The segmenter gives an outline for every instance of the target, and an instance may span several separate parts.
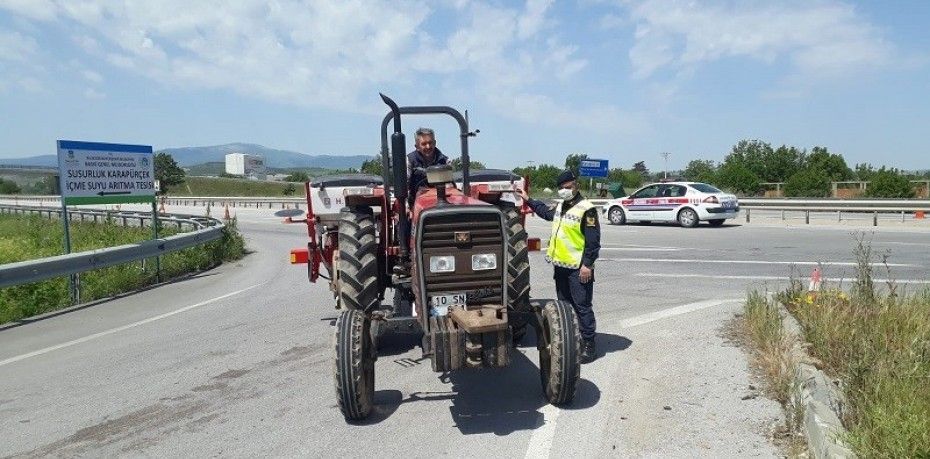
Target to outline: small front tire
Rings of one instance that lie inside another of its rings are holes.
[[[375,356],[371,333],[371,321],[362,312],[355,310],[344,310],[336,321],[334,380],[338,404],[345,419],[349,422],[363,420],[372,412],[375,381]]]
[[[573,307],[569,303],[561,301],[550,301],[540,310],[541,328],[542,335],[538,341],[540,356],[540,374],[543,392],[548,401],[554,405],[562,405],[570,403],[574,398],[581,368],[580,355],[580,335],[576,317]]]

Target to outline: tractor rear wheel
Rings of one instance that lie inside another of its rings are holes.
[[[506,206],[501,208],[505,218],[508,241],[508,260],[507,273],[508,305],[512,311],[526,312],[530,310],[530,268],[528,255],[527,234],[523,225],[519,208],[512,206]],[[522,314],[512,314],[513,338],[514,343],[520,343],[527,330],[527,323]]]
[[[543,335],[538,341],[540,356],[540,373],[543,391],[548,401],[554,405],[563,405],[571,402],[575,394],[578,380],[580,376],[580,337],[575,313],[571,304],[561,301],[550,301],[539,311],[541,322],[541,331]]]
[[[357,421],[366,418],[372,411],[375,379],[375,354],[371,337],[371,322],[362,312],[355,310],[344,310],[337,319],[335,339],[335,365],[334,372],[335,386],[339,408],[347,421]]]
[[[370,209],[343,209],[338,231],[338,283],[339,301],[342,307],[352,310],[369,312],[378,307],[384,288],[381,284],[378,257],[378,244],[376,238],[376,223]]]

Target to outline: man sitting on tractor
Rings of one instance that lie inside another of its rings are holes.
[[[407,207],[412,209],[417,194],[421,187],[428,187],[426,169],[431,166],[448,164],[448,159],[436,146],[435,134],[432,129],[421,127],[415,132],[415,150],[407,155],[408,198]],[[400,223],[401,244],[408,247],[410,237],[411,223],[408,216],[408,220]],[[409,260],[403,260],[394,269],[395,273],[400,275],[409,276]]]
[[[420,127],[416,132],[415,137],[415,145],[416,149],[407,155],[408,191],[408,203],[411,207],[420,188],[427,186],[426,169],[431,166],[448,164],[448,159],[436,146],[436,141],[434,131],[429,128]]]

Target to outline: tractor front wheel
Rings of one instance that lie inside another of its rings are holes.
[[[375,355],[371,335],[371,321],[358,310],[346,310],[341,313],[336,322],[334,378],[338,404],[342,413],[347,421],[358,421],[366,418],[372,411],[375,379]]]
[[[542,335],[538,341],[538,346],[540,354],[540,373],[543,391],[548,401],[554,405],[561,405],[569,403],[573,400],[576,390],[577,382],[580,377],[580,336],[575,313],[571,304],[561,301],[549,301],[540,312],[540,330]]]

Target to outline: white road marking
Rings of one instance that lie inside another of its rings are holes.
[[[743,299],[721,299],[717,300],[708,300],[691,303],[637,316],[632,318],[624,319],[619,322],[620,327],[625,328],[629,328],[657,321],[663,319],[696,311],[729,303],[741,302]]]
[[[601,258],[598,260],[632,262],[651,262],[674,263],[694,263],[717,264],[754,264],[767,265],[771,264],[778,265],[803,265],[814,266],[818,265],[829,266],[857,266],[856,262],[823,262],[801,261],[777,261],[755,260],[719,260],[697,259],[672,259],[650,258]],[[921,267],[921,265],[892,263],[888,263],[887,266],[892,267]],[[885,266],[885,263],[870,263],[874,266]]]
[[[0,367],[5,365],[65,348],[140,326],[146,324],[169,317],[203,306],[228,298],[258,287],[264,284],[258,284],[239,290],[208,300],[181,308],[180,309],[122,326],[90,335],[60,344],[10,358],[0,361]]]
[[[544,424],[532,432],[525,456],[526,459],[533,459],[546,458],[550,457],[552,445],[556,431],[558,417],[562,410],[551,404],[545,404],[540,410],[544,418]]]
[[[550,457],[553,443],[557,428],[557,420],[562,410],[548,403],[539,410],[544,415],[544,424],[532,432],[526,452],[525,458],[529,459],[546,458]],[[682,305],[626,319],[620,321],[619,326],[625,329],[653,322],[667,318],[725,304],[744,301],[740,299],[723,299],[719,300],[706,300]]]
[[[716,275],[694,274],[648,273],[637,273],[636,276],[645,277],[670,278],[701,278],[727,280],[769,280],[786,281],[791,279],[790,277],[780,276],[750,275]],[[894,279],[876,278],[872,280],[877,283],[884,283],[893,282],[897,284],[930,284],[930,280],[918,279]],[[833,282],[853,282],[855,278],[823,278],[822,281]],[[806,277],[799,277],[798,280],[806,280]]]
[[[648,248],[650,247],[601,247],[599,251],[630,251],[634,252],[638,251],[645,252],[667,252],[678,251],[685,250],[680,248],[662,247]]]

